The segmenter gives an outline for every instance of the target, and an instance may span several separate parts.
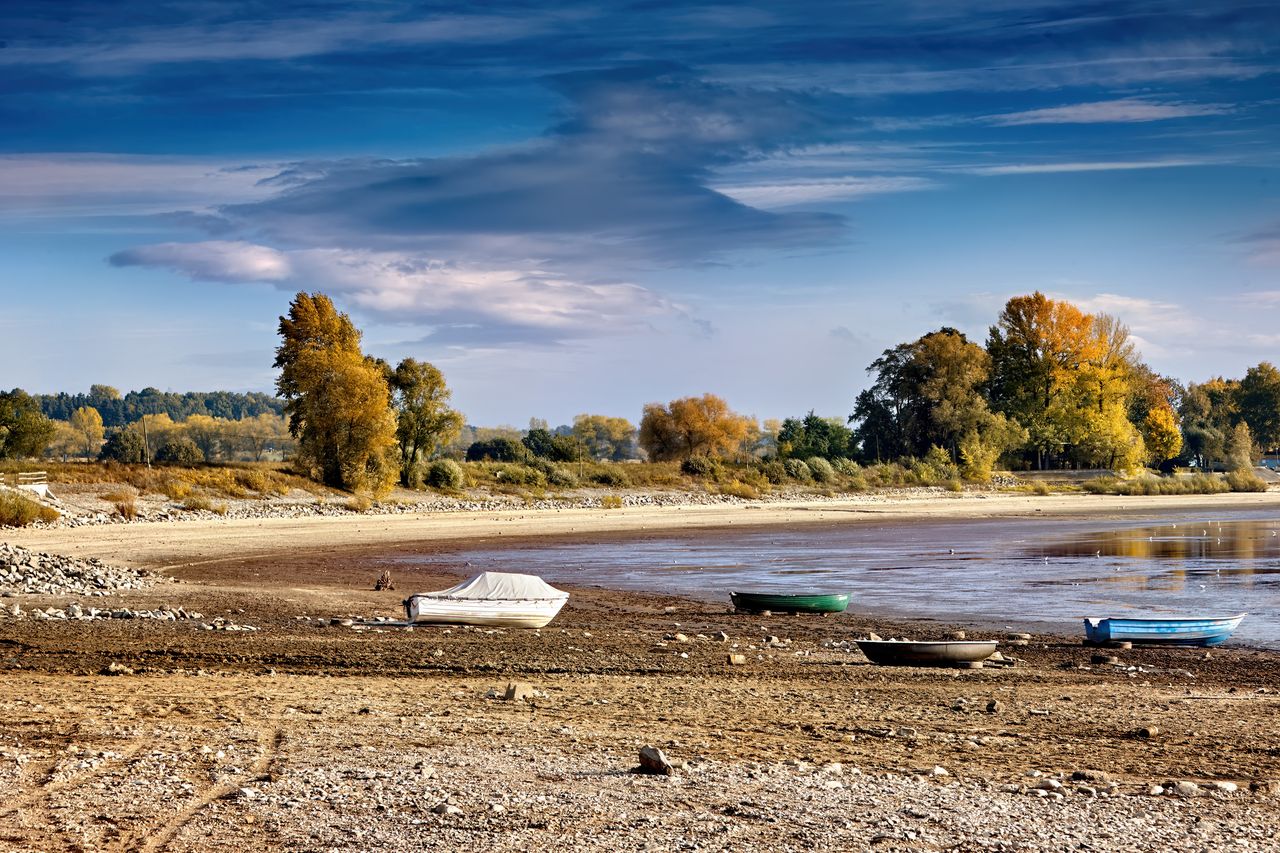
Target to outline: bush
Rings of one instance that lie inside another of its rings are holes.
[[[805,461],[814,480],[820,483],[831,483],[835,478],[835,469],[829,461],[821,457],[812,457]]]
[[[603,509],[620,509],[623,505],[623,501],[621,497],[617,495],[605,495],[600,498],[600,504]]]
[[[751,500],[759,499],[759,492],[752,486],[737,480],[733,480],[720,486],[719,490],[721,494]]]
[[[192,491],[192,485],[184,480],[177,478],[170,478],[161,482],[159,486],[160,492],[173,501],[180,501],[187,497]]]
[[[523,486],[530,486],[541,487],[546,485],[547,477],[543,472],[526,465],[516,464],[502,466],[495,472],[495,478],[499,483]]]
[[[862,468],[858,463],[850,459],[841,457],[838,457],[830,462],[837,473],[848,476],[858,476],[862,474]]]
[[[195,494],[189,496],[184,503],[182,508],[189,511],[213,511],[213,504],[206,495]]]
[[[237,469],[234,473],[235,482],[244,488],[264,494],[272,490],[271,480],[264,471],[256,469]]]
[[[146,463],[146,447],[142,436],[137,430],[125,428],[116,431],[108,438],[99,455],[99,461],[114,461],[122,463]]]
[[[1226,480],[1232,492],[1267,492],[1267,484],[1252,471],[1240,469],[1227,473]]]
[[[808,464],[802,460],[798,459],[790,458],[783,463],[787,475],[793,479],[804,482],[810,482],[813,478],[812,472]]]
[[[550,470],[546,472],[547,482],[552,486],[566,488],[573,488],[578,486],[578,478],[569,469],[559,466],[552,465]]]
[[[0,488],[0,527],[24,527],[36,521],[51,523],[60,518],[58,511],[15,491]]]
[[[722,473],[722,466],[719,461],[707,456],[695,456],[681,461],[681,472],[690,476],[701,478],[717,479]]]
[[[372,499],[365,495],[354,495],[346,501],[345,507],[348,511],[358,513],[363,513],[369,510],[373,504]]]
[[[595,483],[606,486],[616,488],[623,488],[629,485],[629,480],[625,473],[619,468],[611,466],[607,466],[592,474],[590,478]]]
[[[763,477],[770,483],[775,485],[779,485],[785,482],[787,478],[787,471],[785,465],[781,462],[776,460],[760,463],[759,469]]]
[[[159,464],[187,467],[194,467],[205,462],[205,456],[202,450],[191,439],[184,436],[177,436],[166,441],[155,454],[154,461]]]
[[[464,486],[466,478],[464,470],[460,464],[452,460],[446,459],[440,459],[432,462],[427,469],[426,480],[427,485],[433,488],[449,490],[459,490]]]
[[[133,499],[116,502],[114,505],[117,512],[121,517],[127,520],[134,520],[138,515],[136,505]]]

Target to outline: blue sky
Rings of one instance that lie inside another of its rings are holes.
[[[565,422],[582,411],[638,418],[642,404],[711,391],[759,418],[849,413],[867,364],[885,348],[948,324],[982,341],[1006,298],[1038,289],[1123,320],[1154,369],[1191,381],[1280,357],[1280,103],[1274,3],[883,2],[484,4],[209,2],[5,4],[0,12],[0,364],[0,385],[41,392],[85,389],[95,381],[130,388],[269,390],[276,320],[298,289],[325,291],[364,328],[366,350],[393,361],[408,355],[440,366],[471,423]]]

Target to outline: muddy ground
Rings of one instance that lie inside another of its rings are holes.
[[[1077,638],[1036,636],[1027,647],[1001,647],[1018,665],[972,671],[873,667],[847,644],[866,633],[937,639],[956,625],[883,623],[856,611],[834,617],[741,615],[718,603],[577,588],[559,618],[542,631],[426,627],[361,629],[332,623],[347,617],[398,617],[403,594],[454,584],[461,568],[444,551],[437,562],[411,568],[395,561],[397,548],[232,559],[169,569],[180,581],[101,600],[133,608],[176,605],[205,614],[202,621],[0,619],[0,850],[413,849],[927,849],[1148,849],[1276,849],[1280,782],[1280,657],[1249,649],[1116,651],[1121,665],[1095,664]],[[678,768],[671,778],[630,774],[641,746],[661,746]],[[1196,797],[1151,796],[1150,786],[1180,780],[1198,783]],[[26,597],[22,607],[65,606],[68,597]],[[397,589],[375,593],[372,581],[391,566]],[[217,615],[254,631],[202,630]],[[526,701],[499,698],[512,681],[533,691]],[[747,655],[746,666],[727,665],[730,652]]]

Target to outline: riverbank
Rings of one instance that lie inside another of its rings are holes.
[[[909,523],[916,518],[1103,516],[1169,509],[1260,509],[1263,494],[1144,500],[1086,497],[941,498],[889,504],[482,514],[129,524],[5,535],[20,544],[165,570],[180,582],[127,590],[87,603],[149,612],[196,611],[201,619],[0,619],[0,732],[0,837],[11,850],[387,849],[797,849],[816,846],[878,850],[1063,849],[1084,843],[1116,850],[1271,850],[1280,831],[1278,656],[1248,649],[1154,649],[1117,652],[1119,663],[1095,663],[1077,638],[1036,635],[1027,646],[1003,646],[1017,666],[974,671],[874,668],[854,648],[861,635],[939,637],[955,625],[884,620],[858,611],[831,617],[744,616],[719,603],[579,587],[558,619],[542,632],[454,628],[364,628],[343,619],[398,616],[404,592],[444,587],[456,580],[458,543],[484,541],[491,547],[548,535],[580,538],[749,524]],[[662,747],[678,769],[671,778],[632,775],[640,746]],[[74,596],[38,595],[0,601],[26,609],[67,606]],[[397,590],[376,592],[372,580],[391,567]]]
[[[904,495],[871,494],[831,499],[802,499],[765,503],[733,500],[699,503],[625,506],[611,510],[597,507],[527,508],[493,510],[404,512],[392,515],[349,513],[322,516],[245,518],[201,517],[65,528],[26,528],[0,531],[2,540],[39,550],[171,568],[208,561],[233,560],[284,553],[322,553],[333,548],[357,545],[397,547],[442,541],[485,540],[554,536],[581,536],[704,529],[803,525],[907,522],[916,519],[1112,518],[1166,512],[1215,512],[1280,509],[1280,492],[1171,496],[1119,496],[1076,494],[1027,495],[996,492],[952,493],[939,489],[920,489]]]

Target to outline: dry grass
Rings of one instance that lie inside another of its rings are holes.
[[[117,512],[121,517],[127,520],[132,520],[136,518],[138,514],[135,501],[131,498],[124,500],[115,501],[114,505]]]
[[[5,489],[0,491],[0,527],[24,527],[36,521],[51,523],[61,517],[58,511],[16,492]]]
[[[354,495],[345,502],[345,508],[349,511],[357,513],[362,513],[367,511],[372,507],[373,503],[369,497],[364,495]]]
[[[623,504],[622,498],[617,495],[605,495],[600,498],[601,507],[604,509],[618,509],[622,508]]]
[[[131,503],[136,499],[137,495],[132,489],[117,489],[98,495],[99,499],[112,504]]]
[[[255,494],[264,498],[276,495],[285,496],[295,489],[313,491],[319,488],[315,483],[293,473],[278,463],[241,463],[222,465],[206,465],[190,468],[171,466],[149,468],[144,465],[127,465],[113,462],[71,463],[49,462],[45,466],[50,484],[115,484],[132,487],[139,494],[158,494],[179,502],[196,489],[227,498],[243,499]]]

